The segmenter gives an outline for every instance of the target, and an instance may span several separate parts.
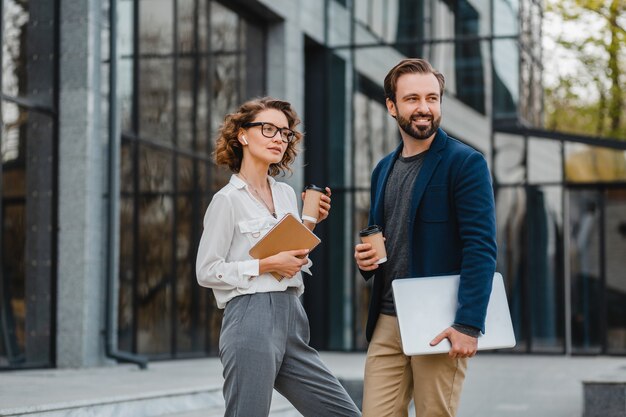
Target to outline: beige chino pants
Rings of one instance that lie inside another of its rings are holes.
[[[462,387],[467,367],[467,359],[451,358],[446,354],[406,356],[402,351],[398,322],[395,316],[380,314],[368,349],[365,369],[363,403],[363,417],[407,417],[408,407],[412,395],[415,403],[416,417],[454,417],[458,409]]]

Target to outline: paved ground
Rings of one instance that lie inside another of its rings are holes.
[[[481,354],[471,361],[460,406],[459,417],[581,417],[583,409],[582,384],[583,380],[618,374],[626,376],[626,357],[578,357]],[[221,384],[221,365],[217,359],[152,362],[147,371],[141,371],[131,364],[86,370],[57,370],[8,372],[0,373],[0,410],[27,406],[44,408],[46,404],[62,402],[87,402],[97,398],[122,398],[141,389],[155,394],[173,392],[191,387],[199,389],[218,389]],[[339,377],[346,379],[362,379],[364,354],[322,353],[324,360]]]

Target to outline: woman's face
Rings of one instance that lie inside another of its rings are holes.
[[[289,144],[282,139],[289,133],[289,127],[288,120],[284,113],[275,109],[267,109],[258,113],[251,123],[264,123],[264,125],[259,125],[243,128],[239,135],[239,140],[243,145],[247,141],[247,145],[243,147],[244,151],[243,157],[251,158],[268,165],[280,163]],[[275,133],[273,137],[268,137],[273,133]],[[241,138],[245,136],[245,141]],[[278,132],[275,128],[279,128]]]

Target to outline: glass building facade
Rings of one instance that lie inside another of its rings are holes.
[[[66,145],[83,143],[83,137],[62,125],[68,112],[83,110],[63,100],[75,85],[72,71],[59,60],[60,52],[72,39],[74,21],[61,13],[60,0],[0,0],[2,15],[2,134],[0,274],[0,369],[67,366],[60,343],[82,327],[66,324],[63,295],[70,269],[65,260],[74,256],[111,271],[111,299],[95,301],[112,321],[105,324],[118,351],[155,360],[217,355],[221,316],[210,291],[196,285],[195,256],[205,210],[213,194],[227,182],[230,174],[215,166],[210,157],[221,119],[246,99],[267,94],[293,101],[302,118],[305,140],[292,177],[280,178],[298,189],[307,183],[330,186],[333,191],[332,215],[315,230],[324,243],[312,253],[314,277],[305,277],[304,304],[310,319],[312,344],[321,350],[361,351],[367,348],[364,333],[371,283],[364,282],[352,260],[353,246],[368,218],[370,174],[377,162],[400,144],[396,123],[386,112],[381,81],[391,66],[404,57],[425,57],[446,76],[442,127],[451,135],[483,152],[493,173],[498,225],[498,269],[505,278],[518,345],[512,350],[519,353],[626,354],[626,280],[623,274],[626,239],[626,142],[544,132],[542,128],[541,2],[537,0],[320,0],[305,2],[189,0],[108,0],[91,10],[97,32],[89,35],[97,48],[86,55],[98,64],[86,70],[86,83],[95,93],[88,103],[99,103],[91,117],[99,120],[93,141],[107,157],[87,174],[102,190],[89,200],[109,221],[86,226],[102,248],[76,256],[66,242],[62,190],[76,186],[82,174],[63,171]],[[103,362],[107,355],[95,341],[92,361],[82,359],[77,366]],[[104,329],[105,320],[92,313],[81,323]],[[95,287],[106,287],[109,277],[104,273],[93,278]],[[77,297],[79,307],[95,300]]]

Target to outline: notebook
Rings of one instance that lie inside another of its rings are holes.
[[[460,276],[455,274],[449,276],[397,279],[392,282],[393,295],[400,329],[403,351],[407,356],[440,353],[447,353],[451,347],[449,341],[445,339],[435,346],[430,346],[429,342],[441,332],[453,324],[457,307],[457,298]],[[488,305],[485,326],[485,334],[481,334],[478,339],[478,350],[508,348],[515,346],[515,338],[502,275],[496,272],[493,279],[493,286]]]
[[[262,259],[276,254],[283,251],[302,249],[307,249],[312,250],[320,243],[320,239],[296,218],[293,214],[288,213],[265,234],[249,251],[250,256],[256,259]],[[281,275],[272,271],[272,275],[279,281],[283,279]]]

